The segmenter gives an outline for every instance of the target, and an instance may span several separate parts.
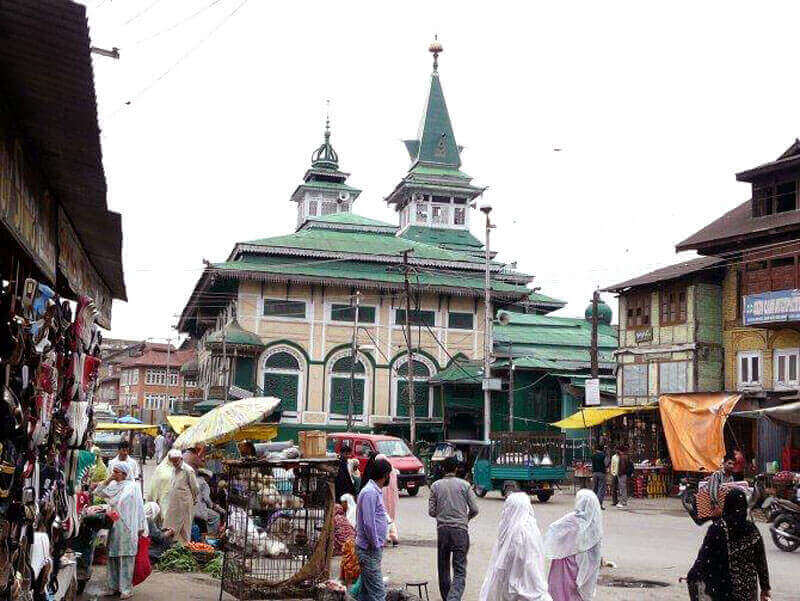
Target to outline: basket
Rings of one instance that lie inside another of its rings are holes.
[[[308,458],[314,458],[325,457],[327,452],[326,447],[326,436],[325,432],[317,430],[311,431],[300,431],[299,434],[300,451],[302,456]]]

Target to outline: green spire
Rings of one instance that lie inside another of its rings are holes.
[[[428,47],[434,58],[433,69],[428,96],[417,140],[406,140],[405,144],[414,165],[421,164],[436,166],[446,166],[457,169],[460,165],[460,150],[455,139],[438,72],[438,56],[443,50],[442,45],[436,40]]]
[[[324,135],[324,141],[322,145],[316,149],[312,155],[312,168],[319,169],[325,169],[338,170],[338,156],[330,142],[330,122],[329,115],[326,116]]]

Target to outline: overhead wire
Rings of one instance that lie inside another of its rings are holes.
[[[164,34],[172,31],[195,18],[224,0],[213,0],[209,4],[204,6],[196,11],[165,28],[154,33],[148,35],[134,42],[134,47],[141,45]],[[153,4],[157,3],[161,0],[156,0]]]
[[[155,0],[152,2],[142,10],[135,14],[124,22],[124,25],[128,25],[139,18],[145,14],[151,9],[163,0]]]
[[[207,41],[226,23],[242,9],[249,0],[243,0],[202,38],[191,47],[164,71],[128,100],[108,115],[109,119],[113,117],[127,106],[129,106],[154,87],[190,56]],[[218,2],[223,0],[214,0]]]

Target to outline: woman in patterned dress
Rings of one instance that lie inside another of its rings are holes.
[[[747,501],[744,492],[737,488],[731,488],[725,498],[722,517],[714,522],[708,529],[704,541],[687,579],[692,601],[758,601],[768,601],[770,597],[769,576],[763,540],[756,526],[747,519]]]

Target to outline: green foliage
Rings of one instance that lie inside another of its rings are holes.
[[[157,566],[159,570],[167,572],[192,572],[197,571],[199,567],[191,551],[184,545],[179,543],[174,545],[162,554],[158,562]]]

